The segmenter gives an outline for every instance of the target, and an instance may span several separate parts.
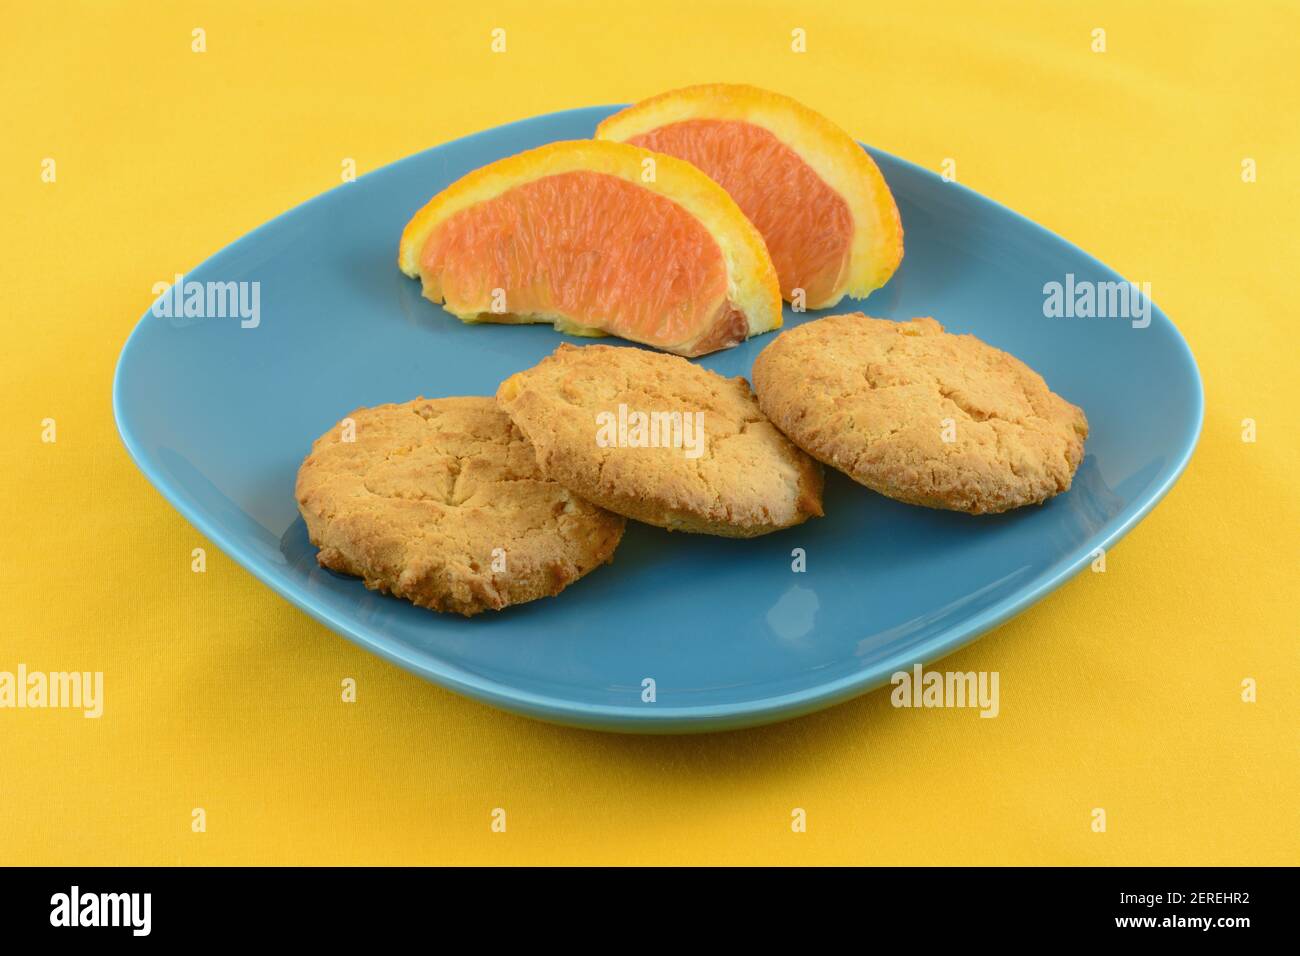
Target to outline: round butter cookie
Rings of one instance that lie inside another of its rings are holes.
[[[508,378],[498,389],[497,400],[533,446],[542,472],[576,494],[617,513],[666,529],[747,538],[789,527],[821,514],[822,473],[820,467],[796,447],[764,417],[745,378],[725,378],[679,357],[628,347],[593,346],[577,347],[564,344],[538,365]]]
[[[321,566],[363,578],[367,588],[382,590],[426,608],[469,615],[554,595],[611,558],[624,530],[624,519],[586,502],[539,472],[532,448],[490,397],[452,397],[358,409],[316,441],[297,474],[296,497]]]
[[[854,313],[822,318],[783,333],[760,352],[752,372],[761,410],[799,447],[874,491],[911,504],[976,514],[995,513],[1043,501],[1070,488],[1089,430],[1084,411],[1050,391],[1042,377],[1016,358],[969,335],[949,334],[931,317],[895,322]]]

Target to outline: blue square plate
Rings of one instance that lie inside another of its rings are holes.
[[[246,329],[237,318],[182,319],[145,314],[124,346],[113,385],[116,420],[125,445],[143,472],[191,523],[264,582],[341,635],[432,682],[501,707],[548,720],[611,730],[675,732],[723,729],[780,720],[831,705],[884,683],[893,672],[943,656],[1047,595],[1138,522],[1173,485],[1194,448],[1202,420],[1202,390],[1194,359],[1173,324],[1155,307],[1145,329],[1123,319],[1044,317],[1045,282],[1119,281],[1118,275],[1064,240],[987,199],[905,161],[873,152],[899,203],[907,240],[902,268],[869,302],[838,307],[896,319],[933,314],[952,332],[970,332],[1026,361],[1089,416],[1091,436],[1072,491],[1041,506],[982,519],[897,504],[828,470],[824,519],[751,541],[673,533],[630,522],[615,561],[553,598],[467,620],[420,609],[318,568],[294,499],[295,473],[312,440],[357,406],[459,394],[492,395],[502,378],[536,363],[563,339],[547,326],[466,326],[429,303],[394,264],[398,237],[409,216],[436,192],[477,166],[550,141],[588,137],[614,106],[569,111],[518,122],[428,150],[341,186],[277,218],[226,248],[187,275],[191,282],[260,282],[260,322]],[[700,361],[723,375],[747,375],[771,334]],[[792,572],[792,549],[806,551],[807,572]],[[656,701],[642,702],[644,678],[656,680]],[[786,313],[787,328],[818,316]]]

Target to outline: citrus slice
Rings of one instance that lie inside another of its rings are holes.
[[[422,280],[424,295],[465,322],[550,322],[559,330],[582,335],[612,334],[689,357],[728,347],[781,325],[781,300],[776,273],[759,232],[720,186],[688,163],[626,144],[597,141],[555,142],[487,165],[469,174],[434,197],[406,225],[398,254],[401,271]]]
[[[800,288],[807,308],[833,307],[845,294],[861,299],[884,284],[897,268],[903,253],[902,228],[895,201],[877,166],[864,149],[834,123],[791,98],[746,85],[709,84],[672,91],[646,100],[605,119],[596,130],[597,139],[626,142],[689,161],[723,186],[762,233],[778,273],[783,297],[795,302]]]

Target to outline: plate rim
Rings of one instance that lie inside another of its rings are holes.
[[[326,608],[313,604],[282,580],[271,565],[239,543],[199,507],[192,504],[151,461],[132,432],[121,405],[123,364],[152,315],[152,304],[132,328],[118,354],[112,382],[112,411],[117,432],[132,461],[159,493],[189,523],[259,581],[322,624],[363,649],[437,685],[507,711],[560,724],[607,731],[643,733],[707,732],[773,723],[829,707],[882,686],[893,671],[945,658],[1049,595],[1084,568],[1098,548],[1108,549],[1159,505],[1185,471],[1197,447],[1205,421],[1204,381],[1189,344],[1174,322],[1151,300],[1153,320],[1166,324],[1195,386],[1194,426],[1182,436],[1176,460],[1153,490],[1086,540],[1076,558],[1054,564],[1014,594],[930,638],[910,650],[838,678],[794,691],[737,703],[660,706],[588,703],[522,689],[478,674],[433,656],[433,663],[417,659]],[[429,153],[511,127],[544,123],[556,117],[585,113],[609,115],[624,105],[607,105],[560,110],[507,122],[429,147],[368,172],[356,181],[419,160]],[[1041,238],[1068,246],[1091,264],[1116,275],[1121,274],[1075,244],[1003,204],[957,182],[943,182],[943,189],[959,189],[977,201],[1029,226]],[[354,184],[340,184],[291,207],[215,251],[183,274],[188,275],[222,254],[248,243],[279,221]],[[939,178],[933,171],[908,160],[861,143],[875,157],[883,157],[927,178]]]

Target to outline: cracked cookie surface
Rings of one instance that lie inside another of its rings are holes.
[[[498,402],[533,445],[541,471],[579,495],[617,513],[664,528],[734,537],[751,537],[782,529],[821,515],[822,472],[821,467],[781,434],[761,412],[748,382],[742,377],[726,378],[676,356],[634,348],[593,345],[578,348],[564,343],[538,365],[508,378],[497,391]],[[661,424],[677,413],[683,426],[681,443],[663,437],[677,432],[665,425],[656,447],[633,446],[637,414],[657,415]],[[600,432],[621,419],[629,425],[626,444],[622,433]],[[698,435],[693,434],[696,421],[703,421]]]
[[[322,567],[363,578],[367,587],[391,593],[423,607],[469,615],[556,594],[582,576],[611,559],[624,530],[624,519],[581,499],[540,473],[532,448],[490,397],[429,399],[357,409],[317,440],[297,473],[296,498]]]
[[[1089,426],[1082,410],[1050,391],[1044,379],[1020,360],[969,335],[950,335],[931,317],[895,322],[854,313],[818,319],[781,334],[760,353],[752,371],[759,404],[768,417],[803,450],[875,491],[911,504],[978,514],[1000,512],[1042,501],[1068,489],[1082,457]]]

